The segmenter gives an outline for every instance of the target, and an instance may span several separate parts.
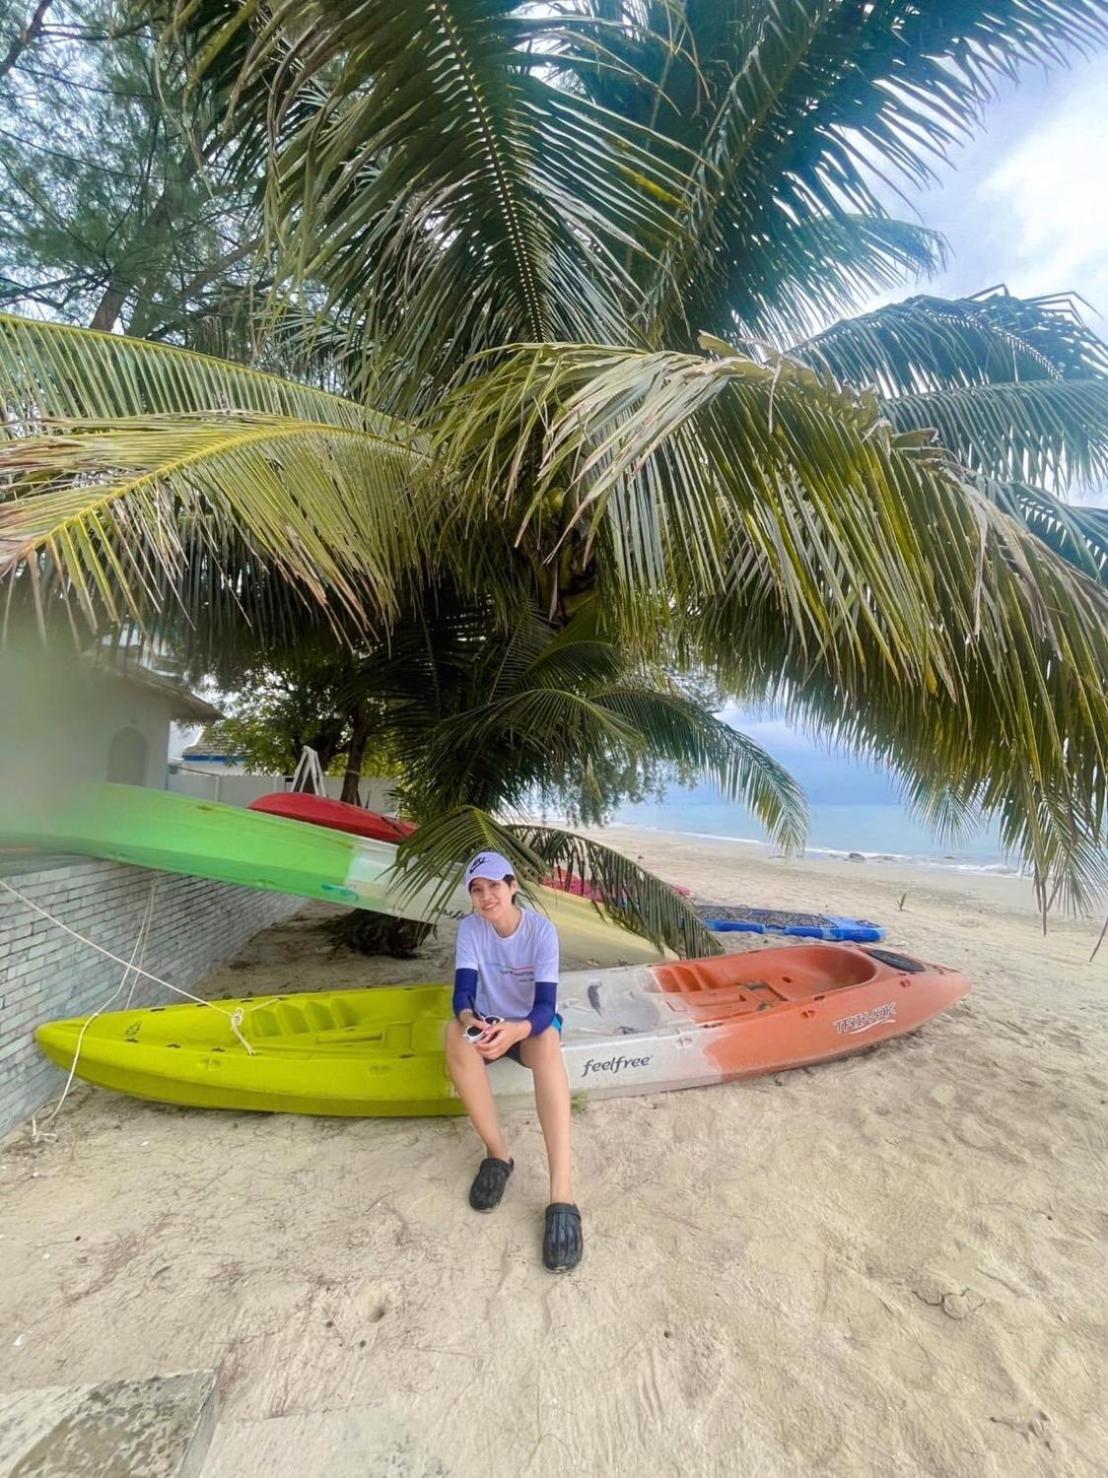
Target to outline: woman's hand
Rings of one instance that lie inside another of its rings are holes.
[[[475,1043],[476,1050],[487,1061],[493,1061],[505,1054],[512,1046],[528,1037],[531,1031],[530,1021],[525,1020],[520,1021],[507,1021],[488,1027],[482,1036]]]

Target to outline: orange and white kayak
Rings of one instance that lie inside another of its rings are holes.
[[[681,962],[577,972],[564,975],[559,991],[565,1060],[572,1092],[600,1096],[642,1094],[714,1084],[838,1058],[916,1029],[966,995],[970,982],[955,972],[882,950],[834,943],[817,943]],[[446,1071],[442,1041],[452,993],[445,985],[417,985],[156,1007],[49,1023],[39,1028],[36,1039],[52,1061],[87,1080],[140,1098],[199,1107],[355,1116],[440,1115],[463,1111]],[[510,1059],[500,1059],[489,1067],[494,1091],[501,1100],[530,1100],[531,1074]]]

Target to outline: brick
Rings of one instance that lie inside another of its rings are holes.
[[[296,912],[302,901],[199,879],[161,875],[89,859],[65,859],[18,875],[9,868],[7,875],[20,891],[39,890],[39,903],[66,924],[127,961],[134,948],[156,876],[155,900],[148,942],[141,961],[147,970],[189,990],[237,952],[259,930]],[[0,894],[0,943],[7,947],[0,966],[4,1003],[0,1030],[0,1135],[55,1094],[64,1075],[41,1057],[33,1043],[32,1028],[45,1019],[89,1013],[119,989],[124,968],[11,899],[9,908]],[[142,977],[130,981],[107,1009],[121,1009],[130,993],[133,1005],[174,1002],[180,997]]]

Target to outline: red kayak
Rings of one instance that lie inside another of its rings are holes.
[[[282,792],[262,796],[250,803],[250,809],[394,844],[401,842],[416,829],[414,824],[343,802],[303,792]]]
[[[415,824],[353,805],[304,792],[282,792],[262,796],[250,803],[250,809],[302,821],[384,842],[399,843],[416,830]],[[603,890],[585,881],[577,873],[571,876],[558,867],[547,881],[548,886],[599,902],[604,900]],[[683,897],[691,897],[691,889],[671,883],[673,891]]]
[[[596,901],[603,901],[605,896],[602,889],[586,881],[578,874],[569,875],[563,868],[556,868],[552,874],[546,881],[548,886]],[[682,885],[669,884],[670,889],[679,896],[687,898],[692,897],[692,890]]]

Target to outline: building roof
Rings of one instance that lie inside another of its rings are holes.
[[[171,703],[171,718],[180,722],[211,723],[225,716],[219,709],[191,692],[182,682],[172,676],[157,672],[133,659],[127,659],[110,661],[96,653],[85,660],[109,679],[114,679],[162,697]]]
[[[241,753],[224,739],[212,735],[210,728],[205,728],[199,739],[182,751],[181,759],[215,759],[233,762],[241,758]]]

